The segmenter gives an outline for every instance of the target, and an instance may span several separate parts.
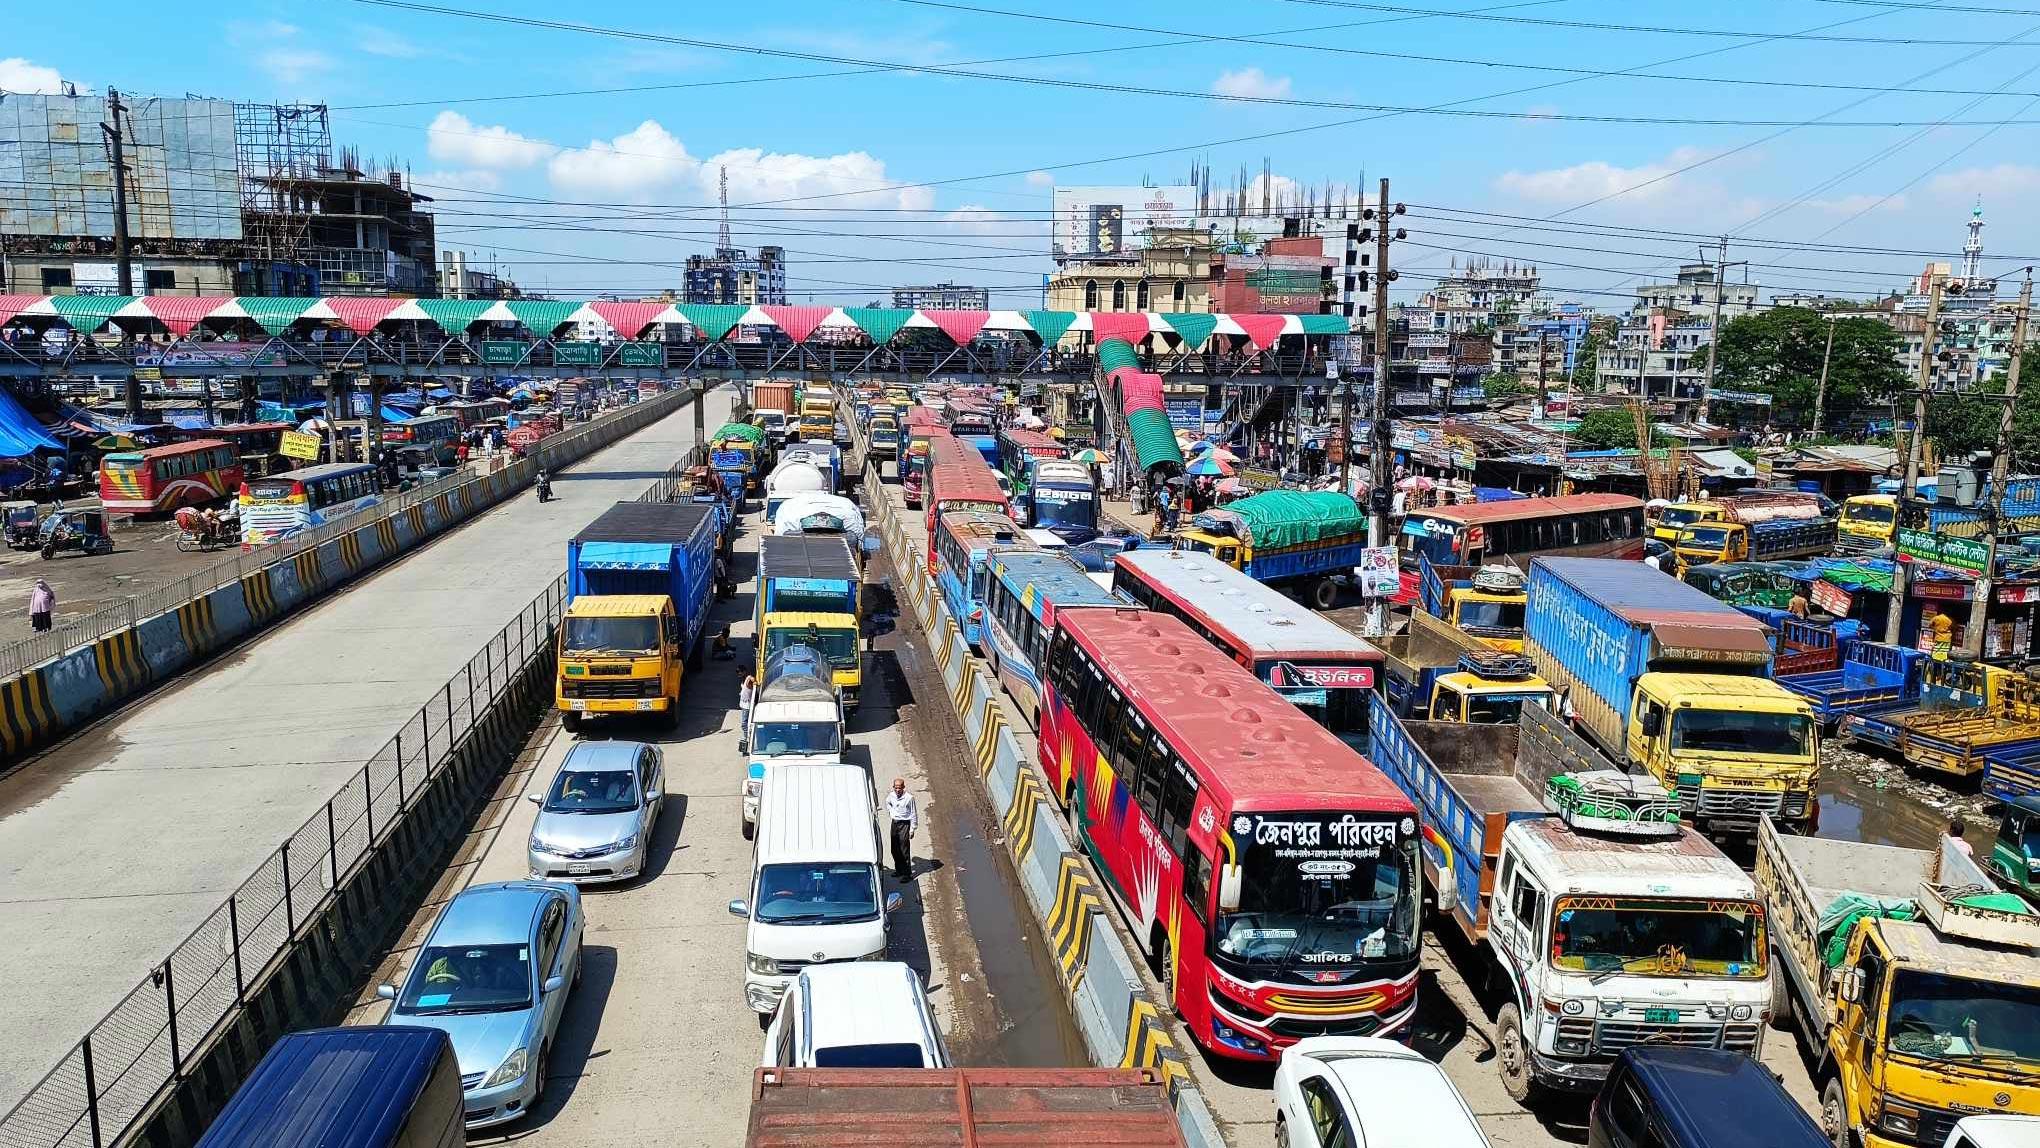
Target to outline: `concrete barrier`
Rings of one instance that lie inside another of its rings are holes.
[[[1190,1072],[1189,1050],[1178,1046],[1167,1017],[1143,987],[1134,959],[1106,914],[1101,891],[1046,791],[1042,776],[1006,723],[994,676],[972,656],[959,628],[928,580],[925,561],[903,528],[902,515],[874,469],[865,474],[871,514],[892,562],[897,596],[923,632],[1001,826],[1025,896],[1048,945],[1059,978],[1095,1066],[1152,1067],[1168,1083],[1182,1131],[1191,1148],[1222,1148],[1225,1142]]]
[[[164,613],[144,618],[0,683],[0,774],[68,731],[321,596],[498,503],[527,484],[534,466],[520,462],[474,478],[399,514],[368,523],[199,596]],[[584,442],[547,454],[546,464],[555,467],[578,459],[684,406],[698,394],[694,388],[685,387],[624,410]]]

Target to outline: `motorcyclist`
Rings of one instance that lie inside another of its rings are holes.
[[[551,500],[552,495],[551,479],[548,472],[541,467],[537,472],[535,478],[535,485],[538,495],[539,501],[543,502]]]

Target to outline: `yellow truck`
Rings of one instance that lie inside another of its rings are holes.
[[[1790,490],[1755,490],[1718,498],[1675,502],[1658,508],[1647,520],[1651,537],[1668,545],[1676,545],[1682,530],[1698,524],[1728,522],[1750,526],[1777,521],[1814,521],[1824,517],[1820,498],[1812,493]]]
[[[800,441],[833,442],[836,423],[835,403],[831,391],[808,389],[802,393],[798,434]]]
[[[1766,908],[1774,970],[1771,1022],[1796,1029],[1816,1066],[1823,1128],[1835,1144],[1875,1148],[1939,1148],[1962,1117],[1978,1114],[2040,1114],[2040,922],[2015,894],[1999,892],[1973,860],[1945,840],[1931,850],[1782,835],[1768,820],[1759,832],[1755,877]]]
[[[586,718],[598,715],[649,715],[671,724],[677,720],[679,696],[685,669],[699,669],[702,642],[713,597],[715,555],[721,533],[722,511],[718,504],[628,502],[615,505],[568,542],[568,602],[559,629],[556,705],[568,730],[578,730]]]
[[[847,711],[857,709],[861,695],[861,570],[857,554],[846,535],[835,534],[770,535],[760,541],[754,610],[756,661],[755,675],[763,682],[769,660],[789,646],[806,645],[830,665],[833,684]]]
[[[1852,554],[1867,553],[1893,544],[1897,511],[1897,497],[1889,494],[1854,495],[1844,501],[1839,518],[1839,534],[1836,547],[1839,552]]]

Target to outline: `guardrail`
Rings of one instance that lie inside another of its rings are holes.
[[[312,549],[338,535],[398,515],[475,479],[478,473],[466,468],[434,482],[399,493],[362,515],[351,516],[235,556],[182,579],[66,622],[45,633],[0,648],[0,679],[12,677],[145,619],[167,612],[263,568]],[[542,461],[565,456],[606,432],[625,416],[642,413],[642,403],[621,408],[585,425],[541,441],[537,455]],[[684,388],[643,401],[677,407],[691,390]]]

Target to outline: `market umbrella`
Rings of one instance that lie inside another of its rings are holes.
[[[1216,444],[1210,440],[1206,439],[1188,443],[1186,449],[1192,453],[1207,451],[1213,448]]]
[[[1071,461],[1087,464],[1096,465],[1103,464],[1109,461],[1108,455],[1096,448],[1086,447],[1074,453],[1071,457]]]
[[[96,440],[91,444],[94,448],[104,451],[130,451],[139,449],[139,443],[132,437],[122,434],[109,434]]]
[[[1239,456],[1223,446],[1213,445],[1208,456],[1222,462],[1231,464],[1239,462]]]
[[[1194,476],[1226,477],[1233,473],[1233,467],[1207,454],[1186,463],[1183,473]]]
[[[1406,491],[1425,491],[1435,489],[1435,482],[1427,476],[1413,475],[1403,479],[1396,484],[1397,488]]]
[[[330,424],[325,418],[315,417],[306,420],[299,425],[297,429],[303,433],[317,433],[326,431],[330,429]]]
[[[1217,483],[1215,489],[1221,494],[1232,494],[1240,492],[1243,488],[1238,478],[1234,477],[1228,477]]]

